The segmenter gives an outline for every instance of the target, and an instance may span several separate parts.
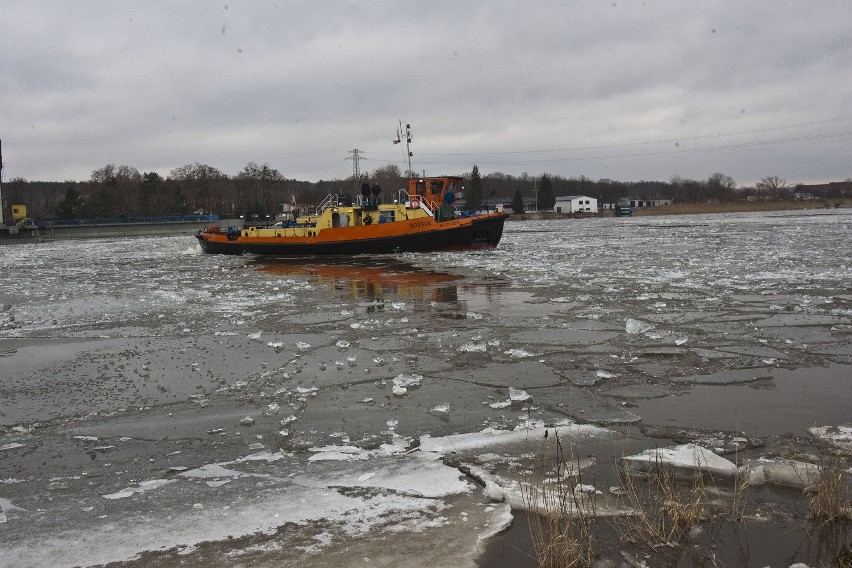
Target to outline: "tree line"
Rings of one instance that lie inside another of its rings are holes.
[[[7,204],[20,203],[27,205],[30,217],[41,219],[67,219],[177,215],[197,213],[215,213],[224,218],[241,217],[249,219],[272,217],[295,199],[298,206],[316,206],[329,194],[357,194],[362,182],[378,183],[383,190],[383,199],[393,199],[397,190],[408,186],[397,164],[388,164],[358,177],[312,182],[288,179],[278,170],[265,163],[250,162],[237,174],[231,177],[211,165],[195,163],[175,168],[165,178],[155,172],[140,172],[132,166],[109,164],[94,171],[87,181],[39,182],[15,178],[3,185],[4,200]],[[667,181],[621,181],[543,174],[535,177],[526,173],[516,176],[497,172],[482,176],[475,164],[472,170],[467,174],[464,193],[465,207],[472,210],[500,202],[523,206],[524,199],[535,197],[539,209],[552,209],[558,195],[588,195],[603,203],[616,203],[621,197],[670,198],[676,202],[724,201],[740,199],[750,192],[782,198],[790,196],[793,188],[784,180],[775,176],[766,177],[753,188],[738,188],[731,177],[717,172],[704,181],[675,177]]]

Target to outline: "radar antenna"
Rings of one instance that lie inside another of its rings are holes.
[[[2,173],[3,169],[2,152],[2,140],[0,140],[0,226],[5,226],[4,208],[3,204],[2,191]]]
[[[413,154],[410,150],[410,145],[412,140],[411,133],[411,125],[407,123],[405,132],[406,136],[406,150],[408,162],[408,172],[409,178],[413,178],[414,175],[411,164],[411,158]]]
[[[410,145],[412,140],[411,133],[411,125],[407,123],[405,131],[406,149],[406,157],[408,161],[408,167],[407,176],[411,178],[415,177],[411,165],[411,158],[413,154],[410,150]],[[396,139],[392,140],[392,143],[397,144],[401,144],[402,130],[402,122],[400,118],[396,134]]]

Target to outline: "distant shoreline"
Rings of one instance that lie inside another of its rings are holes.
[[[633,216],[685,215],[694,214],[730,213],[750,212],[810,210],[844,208],[852,207],[852,200],[839,198],[830,200],[796,201],[756,201],[752,202],[746,201],[707,203],[687,203],[675,204],[657,207],[650,207],[638,209],[633,212]]]
[[[823,210],[852,207],[852,200],[839,198],[830,200],[796,201],[759,201],[751,202],[747,201],[704,203],[684,203],[652,207],[637,208],[633,211],[632,216],[655,216],[729,213],[782,211]],[[614,217],[614,210],[604,210],[600,213],[587,215],[558,213],[548,211],[530,212],[519,214],[513,214],[507,219],[511,221],[597,217]]]

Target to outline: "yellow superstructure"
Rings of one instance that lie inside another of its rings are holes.
[[[17,224],[18,222],[26,220],[28,216],[27,213],[27,209],[26,205],[17,204],[13,204],[11,207],[11,215],[13,222]]]

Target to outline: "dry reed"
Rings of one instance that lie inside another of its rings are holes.
[[[549,441],[545,438],[523,493],[524,502],[529,512],[530,533],[539,566],[550,568],[578,568],[591,566],[595,555],[593,531],[595,520],[595,496],[583,492],[581,468],[573,444],[569,443],[570,449],[566,454],[557,432]]]
[[[815,492],[811,499],[811,515],[813,519],[829,523],[845,519],[852,520],[852,503],[850,503],[848,473],[846,469],[846,459],[839,455],[823,459],[820,467]]]
[[[663,546],[674,547],[683,540],[700,520],[707,501],[707,493],[702,472],[696,468],[687,487],[683,488],[679,487],[675,468],[662,462],[657,458],[653,466],[647,474],[645,488],[637,486],[633,475],[625,461],[620,473],[622,488],[627,505],[635,514],[617,519],[616,524],[621,533],[623,541],[643,545],[655,550]]]

